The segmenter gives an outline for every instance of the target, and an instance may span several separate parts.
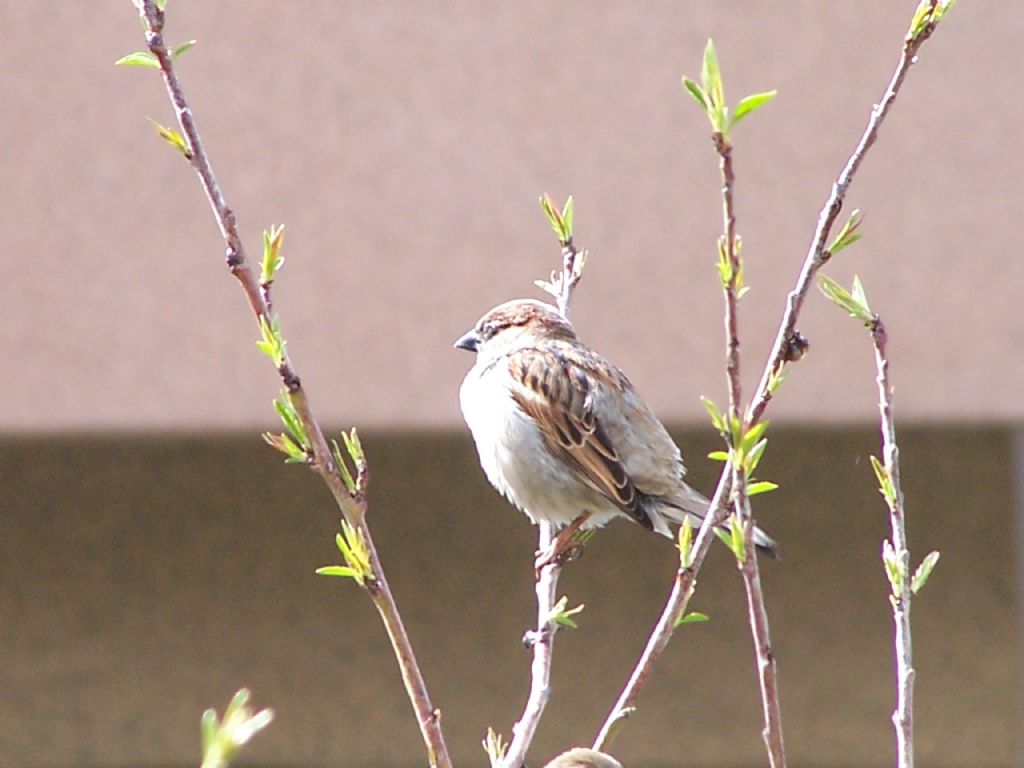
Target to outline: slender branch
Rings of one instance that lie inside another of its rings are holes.
[[[897,767],[912,768],[914,763],[913,750],[913,691],[915,672],[912,663],[910,612],[913,587],[910,575],[910,560],[905,527],[904,498],[901,486],[899,456],[893,409],[893,388],[889,375],[889,363],[887,355],[887,334],[883,322],[876,316],[870,329],[875,353],[884,469],[889,482],[889,493],[884,494],[888,502],[892,532],[891,548],[902,576],[893,586],[892,604],[895,629],[895,659],[897,679],[897,705],[892,717],[897,743]]]
[[[771,644],[768,619],[753,541],[753,521],[749,498],[744,485],[740,491],[734,491],[738,509],[737,518],[745,528],[746,543],[744,560],[738,564],[744,582],[762,700],[763,715],[765,726],[762,735],[768,752],[770,764],[773,768],[783,768],[786,764],[781,718],[781,711],[776,663]],[[734,476],[738,487],[742,472],[736,469]]]
[[[563,269],[559,285],[560,290],[556,298],[556,303],[560,314],[568,321],[571,301],[573,294],[582,274],[581,260],[586,257],[576,248],[571,234],[564,240],[560,241],[562,248]]]
[[[803,303],[815,275],[831,255],[826,248],[826,242],[844,202],[846,192],[869,149],[875,142],[881,126],[897,96],[920,48],[934,31],[937,21],[930,21],[917,33],[906,36],[899,61],[880,102],[873,108],[866,129],[833,185],[831,193],[820,213],[815,232],[794,288],[789,294],[778,332],[755,394],[747,410],[745,424],[752,426],[761,420],[787,363],[800,359],[808,343],[795,328]],[[598,733],[593,745],[594,750],[605,751],[623,720],[635,710],[635,704],[655,664],[668,644],[677,622],[684,614],[695,587],[696,576],[710,547],[713,528],[725,521],[724,501],[730,493],[732,469],[728,464],[722,472],[707,515],[694,542],[692,564],[679,570],[661,615],[629,679]],[[929,7],[933,13],[938,6],[938,0],[932,0]]]
[[[557,584],[562,566],[556,562],[547,565],[541,569],[535,588],[537,600],[537,629],[528,633],[523,640],[532,648],[531,677],[531,687],[523,713],[513,727],[512,739],[501,763],[504,768],[519,768],[525,764],[526,756],[550,696],[550,680],[553,657],[553,644],[558,625],[551,619],[556,600]],[[538,525],[538,551],[546,552],[553,543],[555,536],[553,524],[541,521]]]
[[[844,203],[847,191],[868,151],[876,141],[882,124],[896,99],[911,66],[916,62],[918,51],[934,30],[934,23],[929,23],[919,34],[906,36],[899,61],[879,102],[872,108],[867,125],[855,148],[834,182],[829,196],[819,214],[817,225],[794,288],[788,295],[785,309],[767,362],[747,413],[747,422],[755,425],[761,418],[773,393],[769,383],[774,372],[777,376],[786,364],[797,332],[796,325],[804,301],[818,271],[831,257],[826,243]],[[934,0],[931,7],[937,6],[939,0]]]
[[[721,262],[728,272],[723,275],[723,288],[725,309],[724,314],[726,345],[726,371],[728,386],[730,417],[738,421],[741,402],[741,389],[738,320],[738,293],[741,286],[742,272],[736,228],[736,220],[733,200],[735,180],[732,162],[732,145],[723,133],[715,132],[712,136],[715,148],[720,158],[720,170],[722,179],[723,217],[723,234],[719,244]]]
[[[642,653],[618,699],[607,715],[592,745],[592,749],[603,752],[607,751],[624,722],[636,709],[636,701],[649,678],[654,666],[666,648],[679,622],[685,613],[697,583],[697,574],[707,555],[715,538],[714,529],[723,522],[726,510],[724,504],[730,493],[730,473],[723,473],[709,505],[709,511],[695,536],[688,565],[680,563],[668,598]]]
[[[732,497],[737,523],[743,527],[745,538],[744,557],[737,562],[744,584],[761,693],[765,725],[763,735],[772,768],[784,768],[786,764],[782,729],[776,664],[770,641],[769,625],[754,542],[754,522],[749,498],[746,489],[747,477],[743,461],[737,459],[740,447],[732,444],[736,439],[734,433],[729,436],[732,476]],[[719,244],[721,262],[728,265],[723,281],[725,313],[726,366],[730,403],[730,423],[739,423],[741,390],[738,327],[738,307],[739,293],[742,288],[742,265],[739,255],[733,192],[735,181],[732,159],[732,146],[727,136],[716,131],[712,139],[720,158],[723,204],[723,234]],[[748,427],[743,423],[738,434],[743,435]]]
[[[367,589],[384,623],[401,671],[406,690],[414,709],[431,765],[440,768],[450,768],[451,763],[440,725],[439,712],[433,707],[407,634],[388,584],[366,521],[366,502],[362,492],[350,494],[336,466],[326,439],[314,416],[300,378],[282,348],[278,371],[288,396],[309,438],[309,464],[327,484],[345,519],[362,533],[368,548],[373,577],[367,584]],[[269,327],[274,322],[269,300],[269,286],[264,290],[249,265],[237,227],[235,214],[228,205],[217,181],[163,37],[164,14],[152,0],[139,2],[139,12],[145,26],[148,48],[157,61],[188,149],[186,156],[199,177],[227,247],[227,264],[232,275],[239,281],[258,323]],[[365,474],[361,487],[365,487]]]

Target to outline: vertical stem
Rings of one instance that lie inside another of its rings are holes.
[[[758,676],[762,697],[762,708],[765,725],[762,734],[772,768],[784,768],[786,764],[776,663],[771,644],[769,626],[752,535],[753,528],[749,500],[744,492],[740,504],[746,509],[739,517],[747,522],[746,545],[746,559],[739,565],[747,597],[749,619],[754,645]]]
[[[738,250],[733,194],[735,179],[732,162],[732,146],[722,133],[716,132],[713,136],[713,141],[720,158],[720,170],[722,179],[723,217],[723,236],[719,242],[720,254],[727,261],[729,269],[729,279],[723,282],[725,305],[724,319],[726,342],[726,370],[729,399],[729,415],[734,420],[738,420],[741,401],[741,387],[738,324],[738,291],[742,268]]]
[[[550,618],[556,601],[557,584],[561,568],[558,564],[552,563],[542,568],[535,589],[537,600],[537,629],[526,636],[532,647],[531,678],[531,687],[523,714],[513,727],[512,740],[501,764],[505,768],[519,768],[525,764],[526,756],[550,696],[550,678],[553,655],[553,642],[557,627]],[[555,537],[553,524],[541,521],[538,525],[538,551],[545,552],[551,547]]]
[[[910,768],[914,765],[913,748],[913,691],[915,672],[913,668],[910,617],[912,586],[909,553],[905,525],[905,509],[900,477],[899,452],[896,436],[893,406],[893,387],[890,379],[887,352],[887,333],[881,319],[876,316],[871,327],[875,355],[884,466],[892,485],[892,497],[888,501],[892,534],[891,544],[903,576],[891,599],[893,609],[895,656],[897,684],[897,704],[892,717],[897,743],[897,765],[901,768]]]
[[[563,269],[559,286],[560,290],[556,298],[556,304],[559,312],[565,320],[569,320],[569,312],[572,297],[581,275],[576,262],[581,258],[580,253],[574,243],[571,234],[567,239],[561,242],[562,249]]]
[[[738,326],[738,308],[739,292],[742,288],[742,263],[739,253],[734,200],[735,176],[732,161],[732,145],[724,134],[715,131],[712,138],[720,159],[723,206],[723,234],[719,241],[720,259],[727,267],[723,276],[723,289],[725,308],[726,370],[729,393],[729,442],[731,449],[732,499],[737,521],[745,530],[745,558],[737,563],[744,583],[762,701],[764,723],[763,736],[772,768],[784,768],[786,763],[784,750],[776,664],[770,641],[769,626],[753,538],[754,522],[746,486],[747,472],[737,440],[742,440],[750,424],[741,421],[741,392]],[[739,430],[732,430],[733,424],[739,425]]]

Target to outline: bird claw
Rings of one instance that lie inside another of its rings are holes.
[[[545,567],[552,566],[561,567],[578,558],[582,555],[584,545],[594,531],[581,528],[591,517],[591,511],[584,511],[565,528],[557,534],[545,550],[539,550],[535,552],[535,575],[538,582],[542,571]]]
[[[561,542],[557,539],[545,550],[536,550],[535,555],[535,577],[538,582],[545,567],[562,567],[582,556],[584,549],[583,542],[571,538],[567,541]]]

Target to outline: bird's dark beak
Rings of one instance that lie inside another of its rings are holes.
[[[480,339],[475,330],[471,330],[458,339],[454,344],[454,348],[461,349],[473,352],[477,351],[481,340]]]

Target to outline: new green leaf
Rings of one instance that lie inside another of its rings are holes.
[[[354,568],[348,566],[334,565],[321,567],[316,569],[315,573],[321,575],[343,577],[351,578],[358,581],[357,572]]]
[[[850,295],[852,299],[858,306],[863,308],[865,312],[873,317],[863,286],[858,276],[854,275],[853,281]]]
[[[273,710],[267,709],[254,713],[248,705],[250,695],[248,689],[241,689],[234,696],[226,709],[222,720],[218,722],[215,709],[204,710],[201,720],[202,768],[225,768],[243,747],[259,732],[268,726],[273,719]]]
[[[905,578],[903,564],[890,541],[887,539],[883,541],[883,550],[882,557],[886,572],[891,586],[893,597],[897,598],[901,596],[903,591],[903,586]]]
[[[544,194],[540,198],[541,206],[560,242],[563,246],[572,240],[573,213],[573,200],[570,194],[561,210],[558,209],[548,195]]]
[[[702,65],[702,85],[704,92],[708,95],[711,108],[709,113],[715,132],[726,133],[725,116],[726,110],[724,92],[724,86],[713,40],[709,39],[705,49]]]
[[[340,532],[336,533],[335,540],[336,545],[343,557],[346,565],[334,565],[322,567],[316,570],[316,574],[351,578],[363,587],[374,578],[368,546],[361,530],[350,525],[347,521],[342,519]]]
[[[933,5],[932,0],[920,0],[911,22],[907,37],[911,40],[916,38],[925,31],[928,26],[938,24],[946,14],[955,4],[957,0],[941,0]]]
[[[272,225],[269,231],[263,230],[263,258],[261,264],[261,284],[268,287],[273,281],[277,272],[284,264],[284,258],[281,254],[283,242],[284,226]]]
[[[747,496],[753,496],[773,491],[779,487],[776,483],[769,481],[758,481],[750,483],[747,487]]]
[[[142,68],[159,68],[159,63],[155,56],[149,51],[137,51],[120,58],[115,62],[115,66],[133,67]]]
[[[931,551],[924,559],[915,571],[911,581],[911,587],[912,593],[916,594],[926,583],[940,557],[939,551]]]
[[[692,523],[687,515],[680,526],[677,537],[678,541],[677,545],[680,552],[680,564],[683,569],[691,568],[692,564],[692,554],[693,532]]]
[[[287,434],[283,434],[263,433],[262,438],[270,445],[287,456],[285,463],[304,463],[309,459],[304,448],[296,443],[294,438]]]
[[[697,83],[688,77],[682,76],[682,83],[685,89],[704,111],[706,114],[710,115],[710,106],[707,94],[704,91]]]
[[[264,316],[260,314],[259,321],[262,339],[257,342],[257,347],[272,359],[276,367],[280,367],[284,361],[286,343],[283,338],[279,319],[276,315],[268,322]]]
[[[171,146],[187,158],[191,158],[191,153],[184,138],[180,133],[173,129],[163,125],[156,121],[149,119],[153,125],[159,136],[163,139]]]
[[[742,99],[736,106],[730,122],[730,129],[740,122],[744,117],[771,101],[775,96],[777,91],[774,90],[750,95]]]
[[[827,249],[829,256],[833,256],[858,241],[861,237],[859,229],[863,221],[863,216],[859,210],[854,210],[832,243]]]
[[[185,42],[177,46],[171,53],[172,59],[175,59],[191,48],[198,42],[194,39]]]
[[[578,629],[578,626],[572,617],[582,612],[585,606],[582,604],[570,609],[567,608],[567,596],[562,596],[553,607],[547,621],[563,627],[574,629]]]
[[[847,290],[826,275],[822,275],[820,285],[822,292],[836,304],[868,327],[872,326],[875,322],[875,318],[867,305],[862,286],[860,284],[859,279],[855,278],[853,288],[854,294]]]
[[[566,239],[571,239],[573,235],[573,225],[574,207],[573,196],[569,195],[566,200],[561,212],[561,216]]]
[[[675,626],[678,627],[685,624],[703,623],[710,620],[708,615],[700,612],[690,612],[683,616],[676,622]]]
[[[879,459],[872,454],[870,457],[871,464],[879,484],[879,489],[890,508],[896,508],[896,498],[895,489],[889,471]]]
[[[357,490],[357,485],[348,468],[347,463],[336,440],[332,439],[331,444],[332,455],[338,472],[349,493],[354,495]]]
[[[715,533],[718,537],[733,553],[739,563],[743,563],[746,559],[745,526],[741,524],[736,513],[729,517],[729,520],[727,529],[716,528]]]
[[[748,474],[754,473],[765,451],[767,443],[767,438],[763,438],[751,448],[747,454],[745,462],[745,469]]]
[[[710,415],[713,426],[723,435],[727,433],[725,417],[710,398],[701,396],[700,400]]]

